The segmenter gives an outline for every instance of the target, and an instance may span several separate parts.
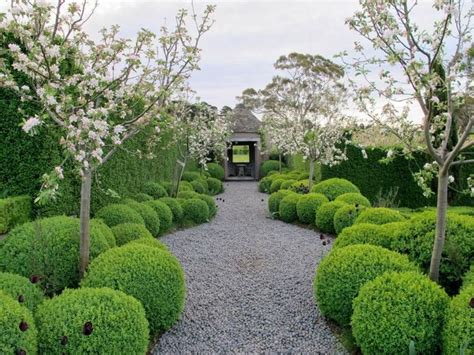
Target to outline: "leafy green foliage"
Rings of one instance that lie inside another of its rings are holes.
[[[1,291],[8,295],[33,312],[40,303],[44,300],[44,296],[41,290],[37,284],[33,284],[28,278],[18,275],[10,273],[6,273],[0,272],[0,291]]]
[[[268,193],[270,192],[270,189],[272,181],[271,177],[263,177],[259,182],[258,186],[259,192]]]
[[[117,246],[121,246],[133,240],[144,238],[149,238],[149,239],[153,238],[152,234],[148,230],[146,227],[140,224],[132,223],[123,223],[112,227],[112,230],[116,240]]]
[[[213,197],[204,194],[200,194],[197,198],[201,199],[202,200],[208,205],[209,213],[209,217],[211,218],[215,216],[217,212],[217,208],[216,203]]]
[[[152,197],[154,199],[159,199],[159,198],[168,196],[168,194],[165,188],[160,184],[156,182],[147,182],[143,187],[143,192],[148,195]]]
[[[355,221],[356,224],[361,223],[365,223],[378,224],[380,225],[393,222],[397,222],[405,220],[404,216],[398,211],[393,209],[378,207],[380,208],[370,208],[366,209],[360,213],[359,217]]]
[[[297,203],[297,211],[298,219],[301,223],[308,224],[314,224],[316,220],[316,213],[322,204],[329,202],[325,195],[314,193],[310,193],[304,195],[300,197]]]
[[[171,210],[166,203],[158,200],[150,201],[143,203],[146,205],[153,208],[153,209],[157,214],[159,218],[160,222],[160,234],[166,233],[172,227],[173,221],[173,214]]]
[[[322,314],[334,320],[341,325],[349,325],[352,313],[352,302],[359,292],[360,287],[367,282],[388,271],[418,271],[417,267],[409,261],[406,256],[377,246],[369,245],[355,245],[346,247],[334,249],[322,260],[316,272],[316,277],[314,285],[315,297]]]
[[[380,225],[364,223],[356,224],[346,228],[344,228],[335,241],[333,248],[340,248],[351,245],[360,244],[367,244],[379,246],[389,249],[392,249],[392,231],[386,227],[395,228],[400,228],[398,224],[406,222],[396,222],[384,225]]]
[[[199,172],[189,171],[185,171],[182,176],[182,180],[189,182],[193,182],[192,181],[201,179],[201,175]]]
[[[219,180],[215,178],[209,177],[211,178],[207,178],[208,188],[208,190],[209,194],[214,195],[216,195],[223,192],[224,190],[224,186],[221,180]]]
[[[295,182],[290,186],[290,190],[291,190],[299,194],[308,194],[309,192],[309,180],[307,179],[302,179],[304,180],[299,180]]]
[[[220,165],[216,163],[212,163],[212,162],[207,164],[207,171],[210,175],[211,177],[221,181],[224,180],[225,175],[224,170],[224,168]]]
[[[291,179],[287,179],[280,185],[280,189],[286,190],[291,188],[292,185],[298,181],[295,179],[289,178]]]
[[[313,186],[312,191],[310,192],[320,193],[325,195],[330,201],[335,200],[339,196],[348,193],[360,193],[359,188],[349,181],[344,179],[338,178],[332,178],[323,181]]]
[[[336,234],[340,234],[346,227],[352,226],[357,218],[361,212],[367,208],[365,206],[361,205],[356,206],[352,204],[349,204],[338,209],[334,215],[333,221],[334,229]]]
[[[129,222],[130,223],[136,223],[146,225],[143,219],[139,213],[129,206],[121,204],[112,204],[102,208],[96,213],[95,217],[102,219],[110,228],[118,224]]]
[[[462,283],[463,288],[467,287],[471,285],[474,285],[474,264],[472,264],[468,272],[464,275]]]
[[[278,171],[280,166],[280,165],[279,161],[275,160],[267,160],[262,163],[260,169],[260,176],[263,177],[267,176],[270,171]],[[282,163],[282,168],[286,166],[284,165],[286,164]]]
[[[361,288],[358,296],[354,299],[353,306],[352,327],[354,336],[364,354],[393,354],[407,351],[412,340],[418,354],[436,354],[439,345],[444,314],[449,299],[445,292],[435,283],[431,281],[425,276],[416,272],[388,272],[368,282]]]
[[[106,288],[82,288],[74,290],[66,290],[60,295],[43,303],[39,308],[36,316],[39,333],[40,352],[46,354],[74,353],[81,354],[89,353],[108,354],[116,353],[137,354],[143,354],[147,351],[148,343],[148,324],[143,306],[134,298],[122,292]]]
[[[126,244],[127,246],[140,245],[148,247],[161,249],[167,251],[168,251],[168,249],[166,245],[161,242],[157,239],[153,238],[152,239],[148,238],[141,238],[129,242]]]
[[[268,200],[268,207],[271,214],[273,216],[277,217],[279,213],[279,206],[282,199],[286,196],[292,193],[291,191],[287,190],[280,190],[271,194]]]
[[[101,219],[91,219],[90,221],[90,225],[91,233],[95,235],[98,234],[102,234],[102,237],[106,240],[109,247],[110,248],[115,247],[116,245],[116,241],[112,231]]]
[[[269,192],[272,193],[276,192],[281,189],[280,188],[282,184],[285,180],[286,179],[284,179],[278,178],[280,179],[276,179],[272,180],[272,182],[270,186]]]
[[[0,270],[18,274],[33,279],[37,279],[47,294],[57,293],[68,287],[75,287],[79,282],[79,254],[80,226],[79,219],[70,217],[57,216],[26,223],[13,229],[2,243],[0,250]],[[90,243],[90,256],[91,260],[109,248],[109,243],[104,235],[91,227]]]
[[[174,223],[179,224],[182,222],[183,216],[183,210],[177,199],[169,197],[165,197],[160,199],[159,200],[159,201],[165,203],[170,209],[172,213]]]
[[[371,207],[371,204],[369,200],[365,197],[359,193],[347,193],[340,195],[334,200],[344,202],[348,204],[357,205],[368,207]]]
[[[179,190],[179,192],[184,192],[189,191],[194,192],[193,186],[192,186],[190,182],[183,180],[184,181],[180,181]]]
[[[298,218],[297,211],[297,204],[301,196],[295,193],[290,193],[282,199],[279,205],[279,218],[283,221],[289,223],[295,222]]]
[[[29,221],[31,215],[32,205],[31,197],[27,196],[18,196],[0,199],[0,235],[7,232],[17,225],[24,223]]]
[[[22,351],[26,352],[28,354],[35,354],[37,351],[37,332],[34,320],[32,314],[27,308],[22,306],[15,300],[1,290],[0,291],[0,308],[1,312],[0,321],[0,353],[5,354],[16,354]]]
[[[195,180],[191,181],[191,183],[192,186],[194,191],[200,194],[204,194],[206,191],[205,187],[203,185],[201,180]]]
[[[207,222],[210,218],[209,213],[209,208],[207,203],[201,199],[197,198],[191,198],[185,200],[182,204],[184,216],[184,220],[190,221],[194,223],[199,224]]]
[[[141,192],[136,194],[132,198],[138,202],[144,202],[148,201],[153,200],[153,197],[147,194]]]
[[[145,203],[141,203],[133,201],[128,202],[126,204],[140,214],[144,221],[146,227],[153,237],[158,237],[160,230],[160,219],[156,211],[150,206]]]
[[[451,300],[445,315],[445,323],[442,336],[443,344],[443,352],[446,354],[463,354],[462,350],[464,350],[464,354],[470,354],[474,353],[474,344],[473,340],[474,328],[474,324],[473,320],[474,316],[474,308],[472,305],[472,300],[474,293],[474,284],[470,283],[465,286],[460,293]]]
[[[320,231],[326,233],[335,234],[334,223],[334,216],[338,209],[346,205],[346,203],[339,201],[330,201],[330,202],[322,204],[319,208],[316,213],[316,217],[315,224]]]
[[[98,257],[90,264],[88,272],[81,285],[85,287],[108,287],[122,291],[138,299],[144,306],[152,335],[168,330],[178,319],[184,307],[185,295],[185,288],[184,273],[178,260],[170,253],[157,248],[151,248],[145,245],[138,245],[134,244],[112,249]]]

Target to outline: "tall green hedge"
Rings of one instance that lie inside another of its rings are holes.
[[[0,138],[2,146],[0,150],[0,198],[9,196],[24,195],[36,196],[41,185],[41,176],[50,171],[63,160],[63,154],[59,145],[60,131],[56,128],[40,127],[38,134],[31,137],[21,130],[21,124],[24,117],[18,111],[19,105],[30,116],[37,111],[33,105],[20,103],[16,95],[7,89],[0,89]],[[165,134],[160,144],[153,149],[157,158],[150,159],[129,153],[142,150],[148,137],[155,133],[150,129],[139,134],[124,144],[123,149],[119,150],[104,166],[99,169],[94,179],[92,195],[92,212],[111,202],[117,202],[108,191],[110,189],[123,196],[141,192],[144,182],[171,179],[176,153],[174,148],[162,149],[169,139]],[[35,205],[35,213],[43,216],[59,214],[78,215],[79,209],[80,181],[71,171],[71,167],[66,164],[65,168],[66,174],[60,188],[60,196],[57,201],[41,208]]]

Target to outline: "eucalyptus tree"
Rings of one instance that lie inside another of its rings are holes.
[[[316,161],[322,164],[331,165],[337,164],[346,158],[343,146],[347,139],[344,132],[350,121],[345,113],[347,98],[347,92],[344,83],[344,71],[341,66],[322,56],[296,53],[291,53],[286,56],[282,56],[275,62],[274,66],[278,73],[262,90],[246,89],[240,98],[245,105],[261,113],[268,133],[279,150],[292,154],[301,154],[310,164],[310,176],[309,183],[311,188],[314,175],[314,166]]]
[[[416,142],[416,132],[421,132],[423,139],[422,148],[433,159],[415,176],[427,196],[432,193],[428,185],[431,179],[437,177],[437,206],[436,229],[430,268],[430,278],[437,281],[445,238],[448,201],[448,185],[455,180],[450,173],[453,168],[474,162],[468,155],[474,144],[471,134],[474,123],[472,104],[473,93],[472,66],[474,51],[472,44],[472,25],[473,7],[465,8],[462,0],[435,0],[432,4],[433,20],[427,28],[415,21],[426,14],[426,9],[421,9],[416,0],[359,0],[361,9],[347,20],[349,27],[360,34],[364,42],[355,42],[356,58],[348,62],[357,75],[364,79],[364,83],[358,85],[357,104],[359,109],[396,136],[405,146],[404,154],[408,156],[421,145]],[[414,106],[419,107],[421,127],[410,118]],[[474,181],[469,179],[471,195],[474,195]]]
[[[102,29],[98,40],[94,40],[85,32],[84,25],[93,14],[98,2],[68,2],[60,0],[54,5],[47,1],[20,0],[12,1],[7,13],[1,16],[0,36],[14,38],[7,48],[3,48],[3,60],[0,66],[0,85],[16,92],[21,99],[37,103],[42,110],[32,117],[25,117],[22,127],[26,133],[35,134],[39,125],[47,125],[53,127],[49,131],[61,134],[60,144],[81,180],[80,217],[81,221],[80,264],[81,275],[85,272],[89,258],[89,234],[91,183],[95,170],[107,162],[122,144],[146,126],[154,125],[158,136],[160,113],[174,94],[180,91],[193,71],[197,69],[200,56],[199,44],[202,36],[211,29],[214,7],[208,6],[201,17],[181,9],[176,16],[174,28],[162,27],[159,36],[146,29],[140,30],[134,39],[120,38],[118,25]],[[43,185],[36,201],[42,203],[55,198],[60,181],[63,177],[63,166],[61,165],[43,176]],[[17,81],[18,76],[26,78],[29,84],[20,86]],[[192,22],[193,33],[188,30],[190,17]],[[69,67],[67,73],[63,70],[65,66]]]

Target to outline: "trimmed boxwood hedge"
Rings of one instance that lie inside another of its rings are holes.
[[[126,204],[140,214],[144,221],[146,227],[152,236],[158,236],[160,231],[160,219],[156,211],[150,206],[144,203],[140,203],[132,201]]]
[[[315,224],[320,231],[326,233],[335,234],[334,223],[334,216],[338,209],[346,205],[346,203],[339,201],[330,201],[330,202],[322,204],[319,208],[316,213],[316,219]]]
[[[348,204],[357,205],[368,207],[371,207],[371,204],[369,200],[364,196],[359,193],[347,193],[340,195],[334,200],[344,202]]]
[[[108,287],[122,291],[138,299],[144,305],[152,336],[167,330],[178,320],[184,307],[185,295],[185,283],[183,270],[178,260],[169,252],[156,248],[151,248],[145,245],[134,244],[112,249],[97,258],[90,264],[88,272],[80,285],[87,287]]]
[[[367,223],[376,224],[380,225],[393,222],[397,222],[405,220],[405,218],[399,211],[392,209],[378,207],[380,208],[369,208],[363,211],[358,217],[355,222],[355,224],[362,223]]]
[[[208,190],[209,194],[214,195],[216,195],[223,192],[224,189],[222,181],[212,177],[211,177],[207,179],[208,186]]]
[[[267,176],[267,174],[271,171],[279,171],[280,165],[279,161],[275,160],[267,160],[262,163],[260,167],[260,176],[263,177]],[[283,168],[287,166],[282,162],[281,166]]]
[[[166,245],[158,240],[159,239],[151,238],[153,239],[147,238],[141,238],[129,242],[126,244],[127,246],[134,245],[142,245],[147,247],[158,248],[163,250],[168,251],[168,249]]]
[[[137,201],[138,202],[144,202],[148,201],[153,200],[153,197],[147,194],[140,192],[133,196],[133,199]]]
[[[122,223],[111,228],[113,232],[116,240],[117,246],[121,246],[131,241],[143,238],[147,238],[152,239],[153,237],[146,227],[140,224],[132,223]]]
[[[201,199],[197,198],[191,198],[183,201],[182,205],[183,209],[184,221],[190,221],[194,223],[199,224],[207,222],[210,218],[209,213],[209,208],[207,203]]]
[[[177,224],[181,224],[183,217],[183,210],[177,199],[169,197],[165,197],[158,200],[166,204],[170,209],[173,215],[173,222]]]
[[[145,225],[144,220],[140,214],[131,207],[123,204],[112,204],[102,208],[96,213],[95,217],[102,219],[110,228],[118,224],[129,222],[130,223],[136,223]]]
[[[18,354],[22,353],[31,354],[37,354],[37,329],[32,314],[26,307],[22,306],[15,300],[1,290],[0,291],[0,331],[0,354]]]
[[[410,342],[414,342],[416,352],[422,354],[436,354],[439,346],[444,314],[449,301],[447,294],[435,283],[428,279],[425,275],[415,272],[388,272],[366,283],[360,290],[358,296],[354,299],[353,306],[352,327],[354,338],[364,354],[391,354],[408,353]]]
[[[189,182],[191,182],[195,180],[198,180],[202,178],[201,174],[199,172],[187,171],[185,172],[184,172],[182,176],[182,180]]]
[[[159,218],[160,222],[160,233],[161,235],[167,232],[171,227],[173,223],[173,214],[171,210],[168,206],[167,204],[158,200],[153,201],[144,202],[147,206],[152,207],[157,214]]]
[[[82,288],[73,290],[65,290],[62,294],[51,299],[39,306],[36,318],[39,332],[38,336],[40,352],[46,354],[74,353],[79,354],[93,353],[100,354],[145,354],[148,347],[148,324],[142,304],[134,298],[122,292],[106,288]]]
[[[111,248],[116,246],[116,242],[115,237],[110,227],[107,226],[103,220],[95,218],[94,218],[90,220],[90,226],[91,232],[92,234],[96,234],[100,233],[106,240],[109,247],[110,248]]]
[[[79,219],[71,217],[57,216],[38,220],[24,224],[13,229],[2,243],[0,250],[0,269],[4,271],[18,274],[38,281],[47,294],[57,293],[68,287],[76,287],[79,281],[79,261],[80,225]],[[96,229],[91,228],[90,239],[90,259],[92,260],[100,254],[110,248],[109,244],[103,233],[99,233]]]
[[[333,220],[334,229],[336,234],[340,233],[347,227],[352,226],[358,217],[366,208],[366,207],[362,205],[358,205],[358,206],[350,204],[342,207],[338,209],[334,215]]]
[[[340,248],[351,245],[360,244],[369,244],[383,247],[389,249],[391,249],[393,239],[392,238],[392,233],[385,227],[392,224],[379,225],[364,223],[353,225],[342,230],[342,231],[338,236],[334,244],[333,248]],[[404,222],[395,222],[398,223],[406,223]]]
[[[0,234],[3,234],[7,232],[17,225],[27,222],[30,218],[32,209],[32,203],[31,196],[19,196],[0,199]]]
[[[285,190],[286,190],[290,189],[293,183],[297,182],[297,180],[295,179],[293,179],[289,178],[291,179],[287,179],[280,185],[280,189]]]
[[[270,214],[275,217],[278,217],[279,211],[279,206],[282,199],[286,196],[292,193],[294,193],[288,190],[280,190],[271,194],[268,200],[268,206]]]
[[[474,264],[472,264],[468,272],[463,276],[462,287],[464,288],[470,285],[474,285]]]
[[[41,290],[36,283],[34,284],[27,278],[16,274],[0,272],[0,290],[14,299],[24,306],[26,306],[29,310],[33,312],[40,303],[44,301],[44,296]]]
[[[323,194],[331,201],[336,199],[337,197],[346,193],[360,193],[358,187],[353,184],[349,181],[344,179],[338,178],[332,178],[323,181],[313,186],[311,192],[319,193]]]
[[[443,334],[442,338],[443,342],[443,353],[448,354],[474,354],[474,321],[473,323],[474,315],[473,299],[474,293],[474,284],[469,284],[463,288],[459,295],[455,296],[450,302],[445,314],[445,324],[443,330]]]
[[[283,221],[289,223],[295,222],[298,218],[297,211],[297,204],[301,196],[295,193],[291,193],[282,199],[279,205],[279,218]]]
[[[259,192],[265,193],[269,193],[272,181],[271,177],[263,177],[259,182],[258,186]]]
[[[201,180],[195,180],[191,181],[191,183],[192,186],[194,191],[200,194],[204,194],[206,191],[206,190]]]
[[[321,262],[317,268],[314,286],[315,298],[322,314],[334,320],[341,325],[349,325],[352,313],[352,302],[359,292],[361,286],[388,271],[418,271],[417,266],[410,262],[406,256],[377,246],[369,245],[355,245],[332,250]]]
[[[144,184],[143,188],[143,192],[148,195],[149,195],[155,199],[159,199],[159,198],[168,196],[168,194],[166,190],[163,186],[156,182],[148,182]]]
[[[270,187],[269,192],[272,193],[276,192],[281,189],[280,188],[282,184],[285,180],[280,178],[278,179],[274,179],[271,184]]]
[[[314,224],[316,219],[316,213],[322,204],[329,202],[325,195],[314,193],[310,193],[308,194],[302,195],[299,199],[297,203],[297,211],[298,219],[301,223],[308,224]]]
[[[207,171],[210,175],[213,178],[217,179],[221,181],[224,180],[225,174],[224,169],[221,165],[212,162],[207,164]]]
[[[179,191],[177,192],[184,192],[189,191],[194,192],[193,186],[192,186],[190,182],[183,180],[181,180],[179,186]]]

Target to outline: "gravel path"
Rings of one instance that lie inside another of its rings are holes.
[[[226,192],[218,197],[219,212],[216,218],[210,223],[168,235],[161,239],[180,260],[186,273],[187,291],[186,309],[180,321],[160,339],[153,353],[273,353],[277,352],[337,354],[345,352],[315,307],[312,294],[312,281],[316,265],[324,254],[328,252],[330,246],[323,246],[318,234],[313,231],[267,218],[267,195],[258,192],[256,182],[233,182],[226,184]]]

